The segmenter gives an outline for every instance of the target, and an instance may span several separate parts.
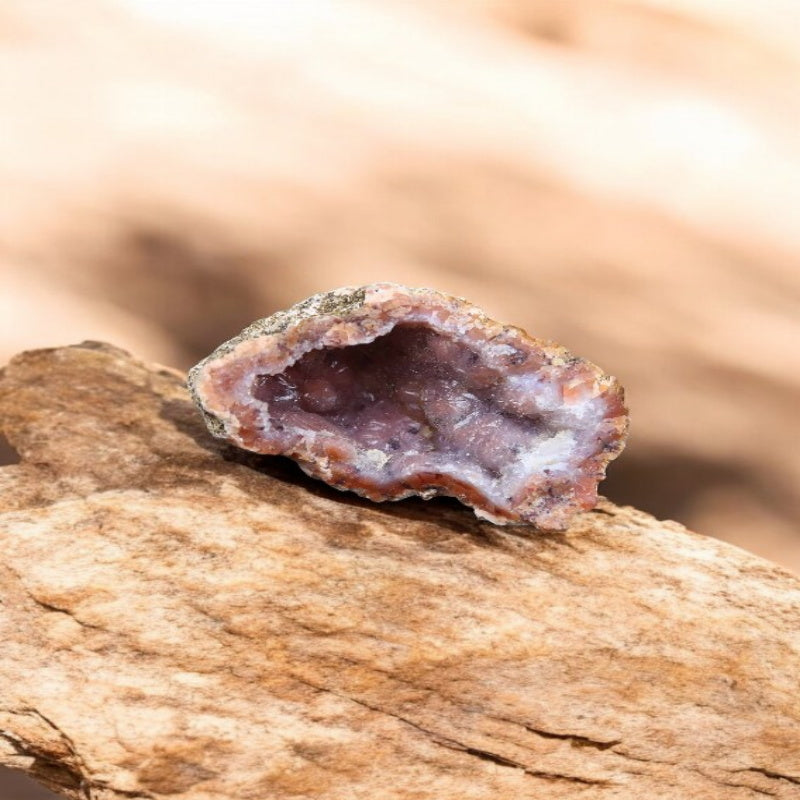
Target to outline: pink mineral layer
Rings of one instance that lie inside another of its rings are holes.
[[[594,507],[607,463],[622,451],[628,423],[622,391],[616,380],[558,345],[531,338],[523,330],[494,322],[469,302],[428,289],[412,289],[386,282],[320,294],[253,324],[190,370],[189,385],[212,433],[252,452],[290,456],[311,476],[379,502],[412,496],[452,495],[473,508],[477,515],[497,523],[528,522],[547,530],[564,529],[576,512]]]

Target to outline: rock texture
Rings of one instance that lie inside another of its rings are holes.
[[[176,372],[147,367],[111,346],[87,345],[26,353],[9,364],[0,380],[0,426],[22,460],[0,470],[0,763],[28,771],[69,798],[221,800],[300,798],[714,798],[800,797],[800,580],[766,561],[630,509],[604,504],[558,535],[496,528],[448,500],[377,506],[308,480],[288,461],[255,457],[247,463],[208,435]]]
[[[0,365],[21,350],[91,339],[114,341],[149,359],[186,369],[249,321],[327,286],[368,283],[377,276],[411,285],[431,285],[474,300],[496,317],[569,345],[619,376],[636,407],[635,434],[602,493],[738,544],[800,572],[800,268],[800,135],[800,3],[741,0],[487,0],[416,2],[405,0],[194,3],[191,15],[178,3],[145,3],[140,0],[72,0],[68,3],[5,0],[0,6],[0,107],[4,108],[0,149]]]
[[[188,385],[213,434],[256,453],[289,455],[307,474],[377,501],[450,495],[473,507],[477,516],[499,523],[524,521],[546,530],[565,530],[576,512],[593,508],[607,464],[623,449],[628,425],[622,389],[614,378],[558,345],[533,338],[517,327],[499,324],[467,301],[431,289],[377,283],[322,292],[249,326],[189,371]]]

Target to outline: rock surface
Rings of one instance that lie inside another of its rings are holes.
[[[189,372],[188,385],[212,433],[254,453],[290,455],[307,474],[377,501],[447,495],[473,507],[477,516],[502,524],[512,520],[532,523],[544,530],[565,530],[576,512],[593,508],[606,466],[623,449],[629,421],[618,381],[559,345],[530,337],[519,328],[494,321],[470,302],[432,289],[410,288],[390,282],[322,292],[247,327],[239,336],[222,344]]]
[[[247,463],[208,435],[177,372],[147,367],[111,346],[87,345],[22,354],[0,378],[0,427],[22,460],[0,472],[0,763],[28,771],[68,797],[102,800],[180,796],[184,800],[311,798],[709,798],[800,797],[800,581],[786,571],[737,549],[607,502],[558,535],[496,528],[447,500],[377,506],[310,481],[284,460],[254,457]]]

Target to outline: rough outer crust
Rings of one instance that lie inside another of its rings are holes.
[[[239,345],[245,342],[273,336],[315,317],[344,316],[364,306],[368,287],[345,287],[314,295],[285,310],[278,311],[268,317],[257,320],[245,328],[236,336],[218,346],[212,353],[193,367],[188,373],[187,383],[193,399],[200,409],[209,429],[216,437],[225,439],[229,438],[224,424],[221,418],[207,410],[198,393],[197,385],[205,369],[236,350]]]
[[[377,501],[398,500],[415,494],[427,498],[437,494],[452,496],[473,507],[477,515],[498,523],[527,521],[547,530],[564,530],[575,513],[595,506],[598,482],[604,478],[606,465],[623,450],[628,424],[622,389],[614,378],[555,343],[531,338],[520,328],[495,322],[469,302],[428,288],[409,288],[389,283],[341,288],[315,295],[288,309],[256,321],[189,370],[188,386],[212,434],[253,452],[287,455],[297,461],[307,474]],[[278,375],[312,350],[344,347],[370,342],[409,321],[422,323],[480,351],[484,366],[511,374],[538,365],[539,373],[559,389],[563,406],[578,402],[591,403],[597,417],[590,452],[583,452],[571,466],[570,474],[545,479],[538,474],[505,502],[498,503],[465,478],[450,474],[420,474],[389,484],[364,474],[364,454],[343,441],[304,439],[287,447],[270,435],[268,414],[257,417],[250,388],[256,375]],[[524,354],[527,365],[521,370],[506,353]]]

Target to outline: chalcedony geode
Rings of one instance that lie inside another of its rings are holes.
[[[431,289],[412,289],[387,282],[321,293],[249,326],[239,335],[218,348],[189,372],[189,387],[213,434],[249,451],[293,457],[307,473],[340,489],[351,490],[378,502],[414,496],[452,495],[473,508],[476,514],[497,523],[528,522],[547,530],[564,529],[576,512],[593,508],[606,466],[623,449],[628,420],[622,390],[616,380],[558,345],[532,338],[520,329],[493,321],[474,305]]]

